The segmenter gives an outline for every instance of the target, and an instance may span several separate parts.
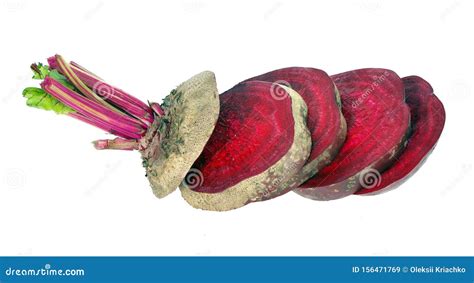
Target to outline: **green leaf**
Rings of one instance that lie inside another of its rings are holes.
[[[51,77],[66,87],[72,90],[76,91],[76,89],[74,86],[64,75],[60,74],[58,70],[54,69],[50,70],[48,66],[41,63],[36,63],[38,64],[32,64],[31,67],[34,73],[33,78],[34,79],[42,80],[47,76]]]
[[[41,80],[45,78],[49,73],[49,67],[46,65],[41,64],[43,63],[37,63],[39,64],[34,64],[32,65],[33,75],[33,79],[37,79]]]
[[[55,69],[54,69],[49,72],[48,76],[53,78],[66,87],[72,90],[76,90],[76,89],[73,84],[69,82],[67,78],[61,74]]]
[[[34,87],[28,87],[23,90],[23,96],[27,99],[26,103],[28,106],[49,111],[53,111],[58,114],[66,114],[73,113],[76,111],[69,107],[58,100],[49,94],[44,91],[43,89]]]

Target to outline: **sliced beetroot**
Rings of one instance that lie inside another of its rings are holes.
[[[417,171],[427,158],[434,148],[442,132],[445,121],[445,113],[443,105],[439,99],[434,95],[433,90],[429,83],[420,77],[414,76],[410,76],[402,79],[405,88],[406,102],[410,108],[411,114],[411,135],[408,139],[406,147],[393,165],[383,172],[379,180],[371,185],[357,191],[356,194],[363,195],[373,195],[382,193],[396,188]]]
[[[382,170],[389,166],[403,147],[410,121],[410,113],[408,107],[404,102],[404,88],[401,80],[394,72],[383,69],[362,69],[331,76],[341,95],[342,103],[342,110],[347,123],[347,135],[346,140],[335,159],[315,176],[304,183],[295,191],[302,196],[317,200],[330,200],[344,197],[352,194],[361,188],[364,175],[374,170]]]
[[[341,104],[338,91],[331,79],[324,71],[312,68],[296,67],[290,67],[272,71],[249,79],[247,81],[257,80],[270,82],[276,84],[280,83],[288,86],[300,94],[308,107],[308,111],[307,126],[311,134],[312,144],[311,153],[305,165],[300,172],[290,179],[287,185],[287,189],[289,190],[298,186],[331,162],[334,157],[336,156],[346,137],[346,124],[340,108]],[[278,92],[273,94],[278,98]]]
[[[228,210],[240,207],[250,202],[259,201],[285,192],[285,182],[301,169],[309,155],[311,146],[311,138],[305,123],[307,112],[306,105],[299,95],[293,90],[284,86],[278,86],[288,94],[276,100],[272,94],[272,83],[260,81],[253,81],[239,84],[220,95],[220,114],[215,128],[200,157],[197,159],[184,182],[180,186],[183,197],[194,207],[209,210]]]

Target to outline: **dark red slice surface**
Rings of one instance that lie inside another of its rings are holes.
[[[290,67],[272,71],[249,79],[246,81],[259,80],[286,85],[298,92],[307,105],[308,111],[307,126],[311,134],[312,140],[312,148],[307,163],[311,162],[322,154],[330,145],[335,144],[335,153],[341,145],[345,135],[345,129],[341,132],[341,121],[343,124],[340,108],[337,91],[330,77],[324,71],[313,68],[295,67]]]
[[[310,198],[325,200],[340,198],[352,194],[361,187],[358,178],[361,173],[369,168],[380,170],[384,169],[392,163],[397,154],[401,150],[410,122],[410,113],[408,107],[404,102],[404,90],[402,82],[396,73],[383,69],[360,69],[331,76],[340,92],[342,101],[342,111],[347,123],[347,135],[346,140],[335,159],[315,176],[300,186],[297,193]]]
[[[258,81],[239,83],[219,96],[221,105],[219,117],[215,128],[201,155],[192,167],[200,170],[203,175],[202,184],[191,189],[198,192],[213,193],[221,192],[245,179],[262,173],[279,160],[287,153],[293,143],[294,137],[294,120],[291,105],[291,98],[287,95],[281,99],[274,99],[270,91],[272,84],[268,82]]]
[[[370,188],[363,188],[355,193],[363,195],[382,193],[395,188],[410,176],[422,165],[424,161],[435,146],[443,130],[445,121],[445,113],[443,105],[439,99],[434,95],[433,90],[429,83],[420,77],[414,76],[410,76],[402,79],[405,88],[406,102],[410,108],[411,116],[412,132],[406,147],[395,163],[381,174],[380,181]]]

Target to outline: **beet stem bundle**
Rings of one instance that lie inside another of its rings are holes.
[[[68,63],[59,54],[48,58],[49,67],[40,63],[31,65],[35,79],[42,79],[41,88],[26,88],[23,92],[29,106],[35,107],[47,110],[52,110],[59,114],[64,114],[106,131],[119,137],[112,140],[100,140],[93,143],[97,149],[112,149],[131,150],[140,148],[138,140],[142,138],[154,120],[155,115],[162,116],[164,112],[160,105],[155,103],[150,106],[120,89],[116,88],[105,82],[96,75],[74,62]]]

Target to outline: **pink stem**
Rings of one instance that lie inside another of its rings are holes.
[[[118,97],[142,109],[151,114],[153,114],[151,110],[145,103],[131,95],[122,90],[112,86],[103,81],[101,78],[89,71],[75,62],[71,62],[71,67],[76,75],[85,83],[88,87],[97,89],[96,84],[100,83],[103,88],[110,89],[114,96]],[[55,56],[48,58],[48,62],[49,66],[53,68],[58,69],[58,65]]]
[[[116,90],[116,89],[105,83],[97,80],[92,84],[92,90],[104,99],[108,100],[118,106],[127,113],[139,119],[142,123],[148,127],[153,122],[153,118],[147,110],[145,110],[130,102],[125,100]],[[74,72],[77,74],[80,79],[84,81],[85,84],[89,86],[91,78],[88,74],[86,78],[82,71],[73,68]]]
[[[64,86],[60,83],[50,77],[46,77],[40,86],[48,93],[73,109],[87,117],[95,120],[99,120],[107,124],[113,125],[127,132],[134,133],[140,136],[144,134],[145,130],[135,120],[117,113],[93,101],[91,101],[77,93]]]
[[[84,81],[89,87],[97,89],[97,86],[93,87],[97,84],[100,84],[103,88],[110,89],[113,94],[118,97],[142,109],[148,111],[146,112],[151,113],[150,108],[144,103],[140,100],[132,96],[124,91],[109,84],[90,75],[90,74],[83,71],[73,66],[74,71],[80,79]]]
[[[81,92],[83,94],[91,100],[97,102],[119,114],[126,116],[129,115],[136,117],[139,123],[146,128],[153,122],[153,117],[144,110],[131,103],[124,101],[115,95],[115,89],[98,80],[98,77],[90,73],[85,72],[82,67],[70,66],[58,55],[48,58],[48,64],[58,68],[57,70],[67,77]],[[105,101],[109,101],[122,108],[119,110]],[[91,80],[94,84],[88,84]],[[87,79],[86,83],[82,77]],[[83,76],[78,76],[79,73]]]
[[[152,102],[150,105],[151,109],[153,110],[155,114],[161,117],[165,115],[164,111],[160,105],[158,103]]]
[[[103,79],[98,76],[85,68],[78,64],[78,63],[71,61],[70,64],[76,68],[82,70],[84,72],[85,72],[94,77],[98,80],[102,80],[103,82]]]
[[[120,138],[116,138],[112,140],[108,139],[98,140],[93,142],[94,145],[96,149],[101,150],[107,149],[124,150],[138,150],[139,148],[139,144],[136,140],[124,139]]]
[[[141,136],[135,133],[131,133],[113,125],[108,124],[101,121],[100,120],[92,119],[79,113],[70,113],[67,115],[76,119],[91,125],[103,130],[107,132],[123,138],[130,139],[139,139]]]
[[[105,100],[100,97],[94,92],[86,85],[84,83],[74,72],[71,68],[70,64],[63,59],[61,55],[55,55],[57,65],[58,65],[61,72],[75,87],[82,95],[86,97],[90,100],[95,102],[119,114],[124,114],[120,110],[111,105]]]

